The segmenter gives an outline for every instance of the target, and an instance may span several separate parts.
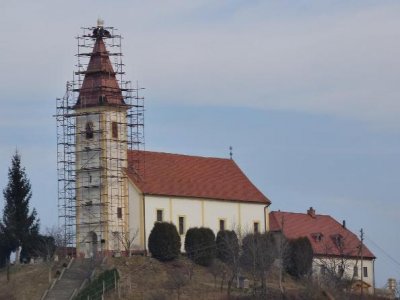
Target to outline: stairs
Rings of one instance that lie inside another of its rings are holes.
[[[89,279],[90,276],[95,267],[95,262],[90,259],[78,259],[72,261],[69,266],[63,272],[60,277],[52,286],[42,298],[46,300],[68,300],[72,298],[80,288],[83,284],[85,280]]]

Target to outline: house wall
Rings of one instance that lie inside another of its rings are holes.
[[[313,259],[313,274],[318,278],[322,279],[324,271],[324,267],[330,270],[338,272],[339,270],[339,266],[344,266],[344,278],[355,281],[356,280],[361,280],[361,264],[360,259],[348,258],[326,257],[319,257]],[[363,281],[367,283],[371,286],[368,290],[368,293],[372,294],[374,290],[374,261],[370,259],[363,259],[363,268],[367,268],[367,276],[363,276]],[[358,270],[358,275],[353,278],[354,266],[357,266]]]
[[[146,249],[149,235],[157,219],[157,210],[163,210],[163,221],[174,223],[178,229],[179,217],[184,217],[185,222],[185,232],[192,227],[207,227],[212,229],[216,235],[219,230],[219,219],[225,220],[225,229],[243,232],[253,232],[253,222],[259,222],[259,230],[264,232],[264,212],[265,204],[251,203],[243,203],[231,201],[220,201],[208,199],[182,198],[159,196],[141,196],[133,186],[129,188],[130,218],[130,224],[133,226],[140,226],[141,238],[137,240],[136,247]],[[266,224],[269,224],[268,217],[269,212],[267,207],[266,216]],[[143,211],[144,220],[141,220],[141,215],[136,211]],[[183,249],[185,234],[181,235]]]

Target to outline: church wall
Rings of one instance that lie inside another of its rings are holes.
[[[129,214],[128,218],[129,222],[129,231],[131,235],[137,232],[137,236],[135,239],[133,248],[135,249],[133,250],[140,249],[140,250],[144,249],[144,226],[142,226],[143,220],[144,220],[142,210],[142,196],[136,188],[131,184],[129,184]]]
[[[207,199],[189,198],[177,198],[161,196],[145,196],[145,227],[146,245],[141,244],[147,248],[147,241],[154,224],[157,220],[157,210],[163,210],[163,221],[175,223],[179,232],[179,217],[184,217],[184,226],[185,232],[192,227],[207,227],[212,229],[216,235],[220,228],[220,220],[225,220],[225,229],[240,231],[243,233],[248,232],[253,232],[253,222],[259,222],[259,232],[264,231],[264,204],[249,203],[245,203],[230,201],[220,201]],[[185,235],[181,235],[182,241],[182,251]],[[268,219],[268,210],[266,215]]]

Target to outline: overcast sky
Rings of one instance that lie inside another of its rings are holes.
[[[207,156],[228,157],[230,144],[234,149],[234,158],[249,177],[272,201],[271,209],[304,212],[312,205],[318,213],[331,215],[339,221],[346,219],[349,228],[357,233],[362,227],[366,234],[366,243],[378,258],[376,263],[377,287],[383,286],[389,276],[400,279],[400,232],[399,172],[400,162],[400,104],[399,100],[400,56],[400,3],[396,1],[285,1],[70,1],[0,1],[0,8],[0,187],[4,188],[12,154],[18,147],[33,188],[32,206],[37,207],[43,228],[57,223],[56,158],[55,98],[63,96],[66,82],[72,78],[77,47],[75,36],[80,33],[80,26],[94,26],[98,17],[105,19],[105,25],[117,27],[124,37],[123,48],[127,77],[146,87],[146,149]]]

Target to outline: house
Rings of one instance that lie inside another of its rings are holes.
[[[129,123],[132,116],[131,108],[136,106],[127,102],[131,96],[125,96],[116,72],[111,62],[107,42],[114,39],[112,33],[100,23],[90,33],[80,37],[87,42],[93,42],[92,52],[78,54],[89,58],[86,69],[75,73],[84,77],[79,83],[79,88],[72,90],[78,94],[71,111],[58,115],[62,125],[72,123],[74,127],[65,134],[60,147],[73,143],[66,139],[75,136],[73,151],[68,149],[59,155],[62,161],[73,161],[61,168],[74,170],[60,179],[65,181],[65,188],[59,193],[69,201],[62,202],[61,213],[65,214],[67,222],[74,218],[76,231],[72,233],[76,241],[77,255],[83,257],[94,257],[98,253],[111,254],[126,250],[126,241],[133,242],[135,250],[147,250],[147,241],[155,222],[163,221],[175,223],[183,242],[187,228],[204,226],[211,228],[215,233],[223,229],[250,228],[256,232],[268,230],[268,222],[270,200],[257,189],[232,159],[203,157],[147,151],[130,148],[129,135],[136,135],[140,123]],[[72,153],[76,156],[71,159],[64,159]],[[68,193],[74,192],[73,197],[68,198]],[[69,180],[70,173],[76,176]],[[74,118],[66,122],[63,118]],[[70,182],[75,184],[73,191]]]
[[[365,245],[361,245],[360,239],[346,227],[345,221],[339,223],[335,219],[328,215],[324,215],[316,214],[315,210],[311,207],[306,213],[299,213],[276,211],[271,211],[269,220],[271,231],[278,231],[282,232],[286,238],[291,239],[302,237],[307,237],[311,243],[314,254],[313,265],[313,273],[318,279],[328,274],[349,279],[353,281],[353,288],[366,291],[373,294],[374,286],[374,262],[376,257]]]

